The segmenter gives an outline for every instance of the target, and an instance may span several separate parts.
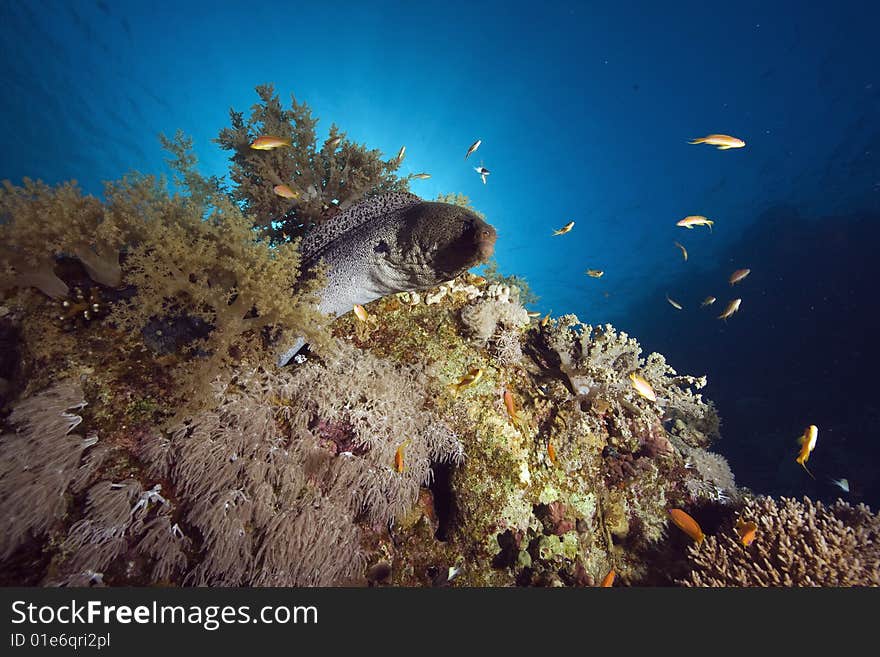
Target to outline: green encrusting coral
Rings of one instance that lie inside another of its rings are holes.
[[[0,262],[6,282],[0,302],[0,337],[14,358],[2,358],[0,462],[0,584],[214,585],[590,586],[614,569],[618,584],[787,582],[769,575],[741,576],[736,540],[722,539],[739,511],[756,514],[762,510],[737,486],[724,458],[706,449],[719,435],[719,415],[699,393],[706,379],[677,374],[658,353],[643,356],[636,340],[610,326],[585,325],[574,316],[530,320],[515,279],[465,274],[437,288],[388,296],[368,305],[366,322],[350,313],[332,322],[314,309],[320,277],[300,280],[296,233],[370,193],[403,188],[393,172],[400,162],[346,142],[334,127],[320,149],[307,106],[283,110],[270,87],[263,87],[250,121],[235,113],[220,142],[233,151],[233,191],[198,174],[188,139],[165,140],[183,193],[170,193],[159,179],[135,175],[107,186],[104,201],[82,194],[72,183],[54,188],[28,181],[0,192]],[[731,572],[715,569],[668,520],[668,508],[683,508],[698,519]],[[307,337],[311,348],[286,369],[274,366],[277,350],[293,334]],[[292,139],[292,147],[266,153],[246,150],[253,137],[270,132]],[[867,510],[834,509],[834,526],[877,524]],[[763,531],[793,525],[801,507],[787,506],[785,523],[760,523]],[[658,398],[649,401],[632,386],[631,374],[644,378]],[[284,183],[299,191],[302,201],[272,195],[272,185]],[[858,544],[840,540],[839,552]]]

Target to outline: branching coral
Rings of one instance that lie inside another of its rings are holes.
[[[230,175],[236,186],[232,194],[252,219],[254,226],[275,242],[283,241],[285,236],[301,236],[312,226],[370,194],[383,192],[408,191],[406,180],[398,178],[394,173],[400,166],[399,159],[382,160],[380,151],[349,141],[335,124],[331,126],[328,137],[319,148],[316,130],[317,120],[312,117],[309,107],[292,97],[290,109],[284,109],[272,85],[262,85],[255,88],[262,102],[253,106],[250,117],[246,121],[242,112],[230,111],[231,127],[222,129],[216,141],[224,149],[232,152]],[[267,151],[253,150],[249,146],[258,136],[269,135],[291,140],[290,146]],[[273,191],[276,185],[286,185],[297,198],[284,198]]]
[[[764,497],[746,502],[739,518],[758,524],[756,538],[747,546],[743,546],[732,528],[716,536],[707,537],[701,546],[690,546],[688,555],[692,570],[682,583],[687,586],[744,587],[880,586],[880,518],[863,505],[853,507],[839,500],[828,506],[804,498],[803,502],[788,498],[775,499]]]
[[[734,475],[727,461],[722,455],[703,449],[689,446],[676,436],[672,441],[685,460],[685,468],[689,471],[689,475],[684,479],[684,484],[692,502],[704,499],[720,502],[735,500],[739,497],[739,491],[736,486]]]
[[[8,422],[17,428],[17,432],[4,434],[0,439],[0,519],[2,523],[0,534],[0,559],[6,559],[30,534],[37,535],[45,532],[65,515],[69,501],[65,495],[68,490],[76,490],[88,483],[88,479],[101,459],[83,459],[83,453],[97,442],[97,438],[86,438],[70,433],[83,419],[72,411],[86,405],[80,385],[74,381],[66,381],[16,404]]]
[[[526,350],[543,372],[554,373],[584,405],[595,409],[594,422],[596,431],[609,427],[618,444],[631,450],[644,449],[653,455],[671,452],[659,422],[674,416],[704,428],[717,427],[717,416],[712,406],[689,388],[703,388],[706,377],[679,376],[660,354],[652,353],[646,359],[641,359],[641,346],[625,333],[615,331],[611,325],[593,326],[583,324],[573,315],[565,315],[532,334]],[[647,381],[657,398],[657,402],[648,401],[636,391],[629,376],[636,373]]]

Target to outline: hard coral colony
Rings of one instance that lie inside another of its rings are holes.
[[[738,487],[724,458],[706,449],[719,435],[719,415],[700,393],[707,379],[677,374],[659,353],[645,356],[635,339],[609,325],[591,326],[570,315],[533,321],[522,304],[530,293],[521,278],[466,273],[492,255],[496,232],[460,195],[429,203],[407,192],[407,179],[396,175],[406,149],[389,159],[349,140],[334,124],[322,141],[308,107],[294,99],[287,110],[268,85],[249,118],[233,111],[217,142],[230,153],[232,188],[197,174],[190,141],[181,135],[164,141],[184,193],[172,194],[155,178],[134,174],[107,186],[103,202],[66,183],[54,188],[29,180],[0,192],[0,259],[4,280],[0,333],[16,359],[3,359],[1,402],[8,411],[0,441],[0,555],[3,584],[276,586],[301,585],[490,586],[732,585],[875,584],[876,567],[841,573],[825,566],[863,549],[878,520],[866,508],[757,500]],[[828,550],[805,556],[809,532],[824,532]],[[743,566],[743,549],[776,556]],[[278,356],[298,342],[289,365],[278,367]],[[402,282],[391,274],[416,261]],[[669,526],[674,521],[699,544]]]

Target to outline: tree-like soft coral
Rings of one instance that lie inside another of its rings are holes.
[[[100,200],[92,196],[84,196],[74,181],[53,188],[39,181],[25,178],[22,187],[18,187],[5,180],[0,191],[0,289],[15,287],[35,287],[54,299],[68,295],[68,285],[55,274],[55,259],[63,255],[79,258],[93,280],[111,287],[118,286],[122,280],[118,253],[123,240],[117,226],[106,217]]]
[[[690,546],[688,556],[692,569],[682,583],[687,586],[740,587],[880,586],[880,518],[864,505],[852,506],[839,500],[830,506],[804,498],[803,502],[788,498],[775,499],[763,497],[746,501],[739,518],[757,525],[756,538],[747,546],[743,546],[732,526],[725,527],[718,535],[707,537],[700,546]]]
[[[222,129],[216,142],[231,153],[230,177],[235,184],[233,195],[252,219],[254,226],[275,242],[302,235],[311,227],[370,194],[408,190],[407,182],[394,174],[401,164],[399,159],[382,160],[380,151],[352,142],[333,124],[325,141],[319,146],[316,131],[317,120],[312,117],[309,107],[292,97],[290,109],[284,109],[271,84],[256,87],[261,102],[253,106],[250,116],[246,121],[242,112],[230,111],[231,127]],[[250,148],[256,137],[268,135],[290,140],[290,146],[264,151]],[[276,185],[286,185],[297,198],[286,198],[273,191]]]
[[[295,241],[273,246],[253,233],[250,220],[224,194],[204,195],[204,181],[190,171],[191,182],[203,184],[200,194],[172,196],[152,177],[129,177],[120,182],[106,185],[107,212],[132,240],[124,262],[125,281],[137,289],[137,294],[112,306],[108,321],[132,333],[158,333],[182,317],[209,327],[205,335],[190,340],[183,350],[189,358],[178,367],[178,397],[197,402],[203,399],[212,380],[231,365],[250,359],[261,363],[274,355],[268,341],[302,334],[317,348],[326,342],[322,330],[327,321],[318,313],[313,294],[319,280],[298,286],[300,258]]]

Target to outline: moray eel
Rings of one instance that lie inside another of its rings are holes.
[[[497,235],[495,229],[468,209],[446,203],[425,201],[409,193],[389,193],[368,198],[333,217],[307,234],[300,246],[304,271],[310,271],[323,262],[327,272],[327,284],[320,292],[319,311],[332,316],[340,316],[352,310],[355,304],[363,305],[389,294],[430,288],[453,279],[471,268],[488,260],[492,255]],[[279,365],[285,365],[302,347],[305,341],[301,338],[279,358]]]

